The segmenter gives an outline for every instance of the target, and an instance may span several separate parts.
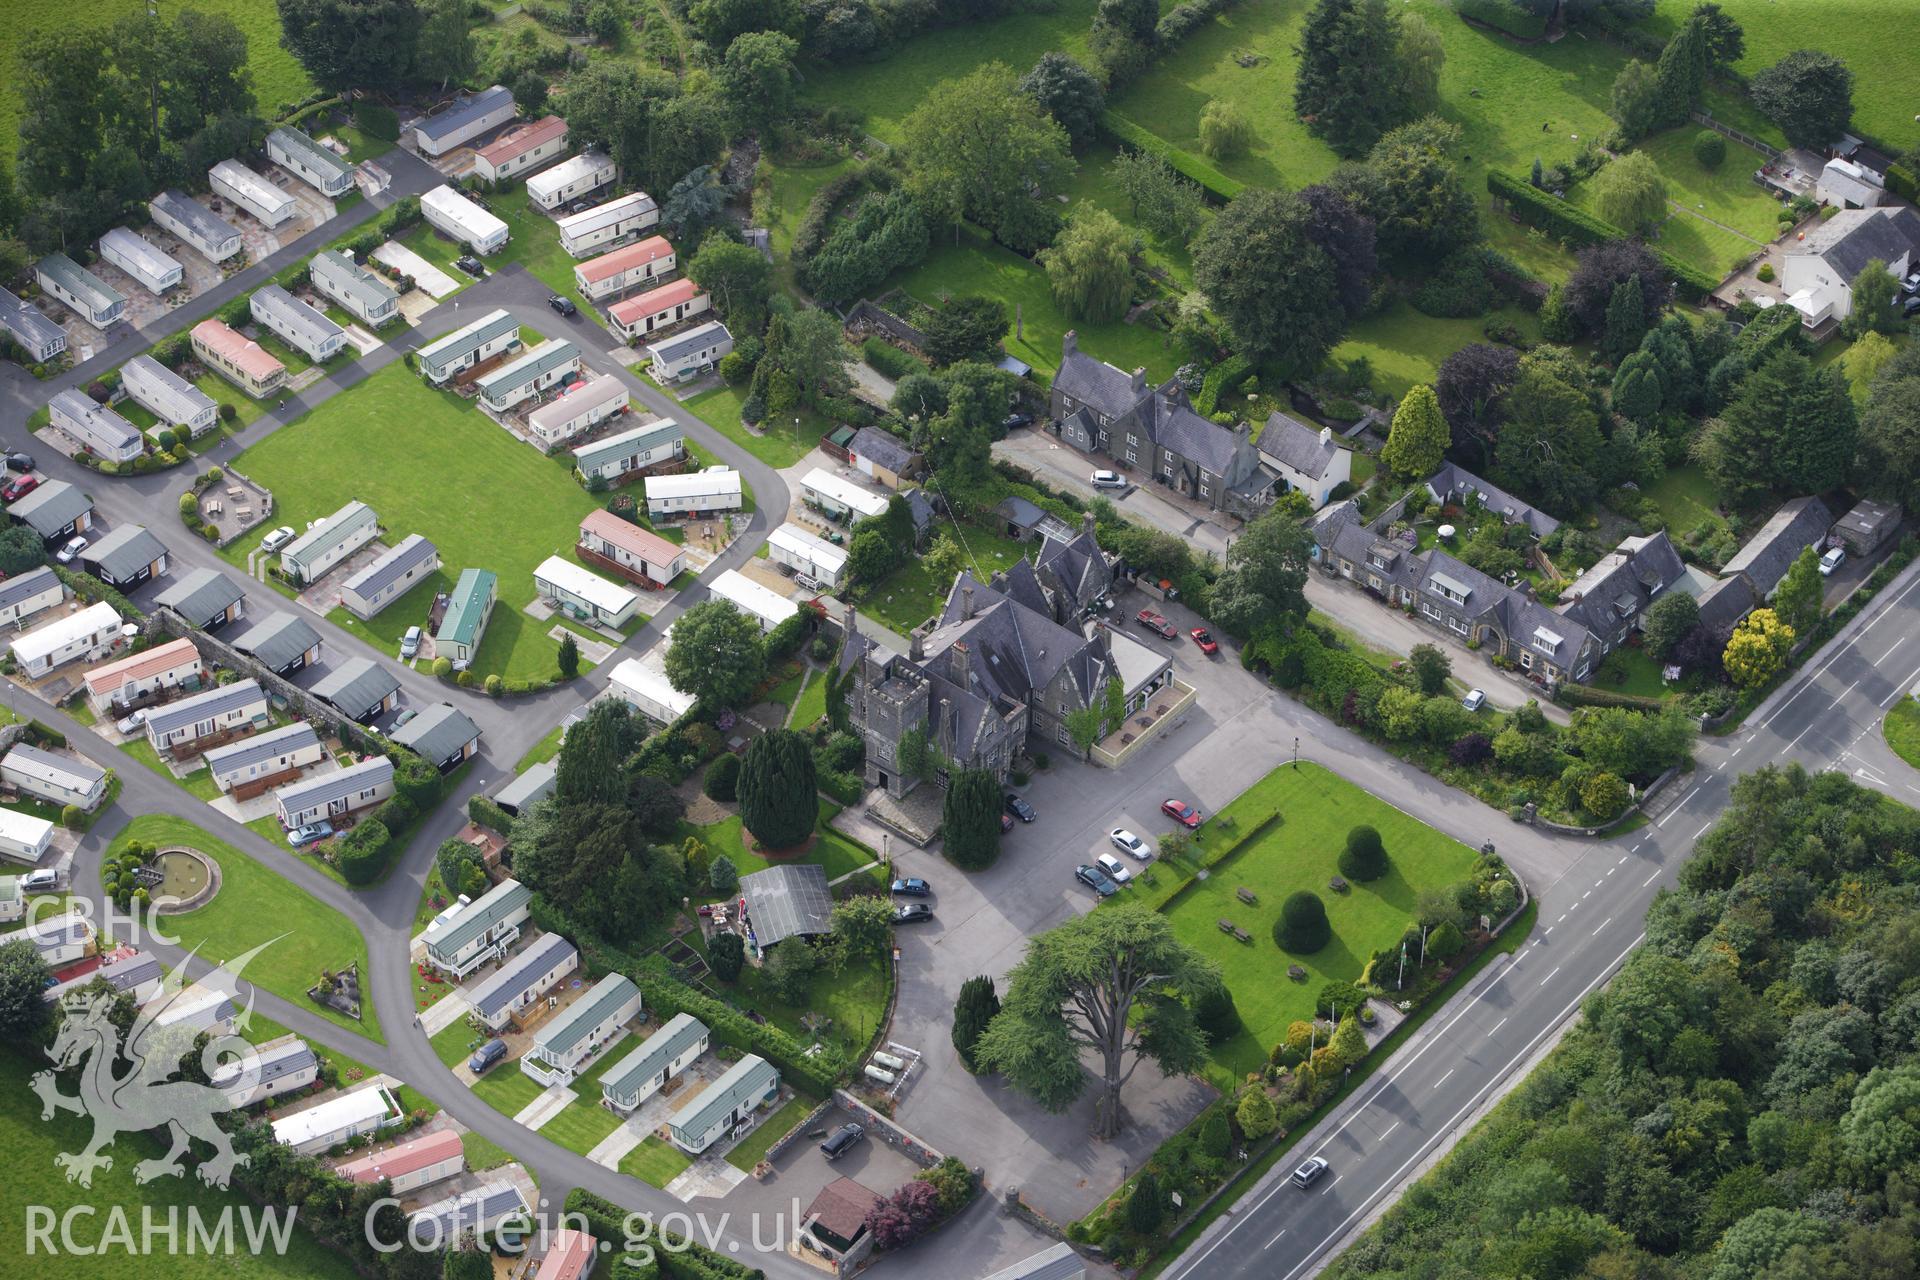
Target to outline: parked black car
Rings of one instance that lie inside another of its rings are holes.
[[[865,1136],[864,1129],[859,1124],[849,1123],[839,1128],[820,1144],[820,1151],[830,1161],[836,1159],[861,1142]]]
[[[486,269],[476,256],[467,255],[456,259],[455,265],[464,272],[476,278],[483,278],[486,274]]]
[[[548,304],[553,310],[564,317],[573,317],[577,312],[577,307],[571,299],[556,294],[549,297]]]
[[[23,474],[33,471],[37,465],[32,455],[22,452],[8,452],[5,456],[5,466],[7,470]]]
[[[1005,796],[1005,807],[1007,811],[1024,823],[1031,823],[1036,820],[1037,814],[1030,804],[1017,794],[1009,792]]]
[[[894,915],[894,924],[900,925],[929,922],[933,919],[934,913],[932,906],[924,903],[911,903],[896,908]]]
[[[930,895],[930,885],[926,880],[919,878],[901,878],[892,881],[890,890],[893,895],[924,898]]]

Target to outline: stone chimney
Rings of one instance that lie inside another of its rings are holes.
[[[1062,344],[1063,356],[1077,353],[1078,349],[1077,340],[1077,331],[1069,330],[1063,335]]]
[[[921,628],[916,628],[910,633],[909,642],[909,660],[918,663],[924,660],[924,637]]]
[[[1082,532],[1090,537],[1094,536],[1096,531],[1096,519],[1092,510],[1085,510],[1082,516]]]
[[[1146,393],[1147,383],[1146,371],[1144,367],[1136,367],[1130,375],[1130,384],[1132,392],[1137,396]]]
[[[970,649],[965,641],[955,641],[950,649],[952,669],[955,681],[964,688],[971,688]]]
[[[1319,435],[1319,443],[1324,447],[1330,444],[1332,439],[1332,432],[1330,427],[1323,427]]]
[[[962,587],[962,620],[971,620],[975,615],[974,588],[970,582]]]

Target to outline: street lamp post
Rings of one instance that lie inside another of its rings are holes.
[[[1293,760],[1292,758],[1293,767],[1297,770],[1299,759],[1298,749],[1299,747],[1299,740],[1297,736],[1293,740]]]

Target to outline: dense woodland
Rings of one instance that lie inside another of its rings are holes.
[[[1920,815],[1836,774],[1808,775],[1797,767],[1764,769],[1737,782],[1731,805],[1648,915],[1646,940],[1545,1064],[1328,1270],[1338,1280],[1364,1276],[1397,1280],[1898,1280],[1915,1275],[1920,1199]]]

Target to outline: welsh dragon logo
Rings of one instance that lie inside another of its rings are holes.
[[[197,1176],[209,1186],[227,1188],[234,1169],[250,1159],[234,1151],[230,1135],[219,1127],[215,1117],[243,1103],[260,1079],[259,1056],[240,1035],[251,1016],[251,994],[243,1006],[238,995],[238,973],[268,942],[191,983],[185,973],[191,954],[165,976],[158,991],[141,1009],[124,1036],[111,1015],[115,996],[72,994],[62,1000],[62,1022],[48,1055],[54,1067],[35,1073],[30,1083],[43,1102],[43,1121],[64,1110],[93,1119],[93,1137],[81,1151],[59,1153],[54,1159],[69,1181],[90,1188],[95,1170],[112,1168],[112,1156],[105,1152],[121,1134],[168,1129],[172,1148],[162,1157],[140,1161],[134,1176],[142,1184],[167,1175],[182,1176],[191,1138],[213,1148],[213,1155],[196,1166]],[[200,1052],[200,1068],[215,1085],[179,1077],[201,1027],[195,1019],[168,1018],[169,1009],[187,1010],[210,992],[225,996],[233,1005],[235,1034],[215,1033]],[[78,1068],[78,1094],[61,1094],[58,1074]]]

